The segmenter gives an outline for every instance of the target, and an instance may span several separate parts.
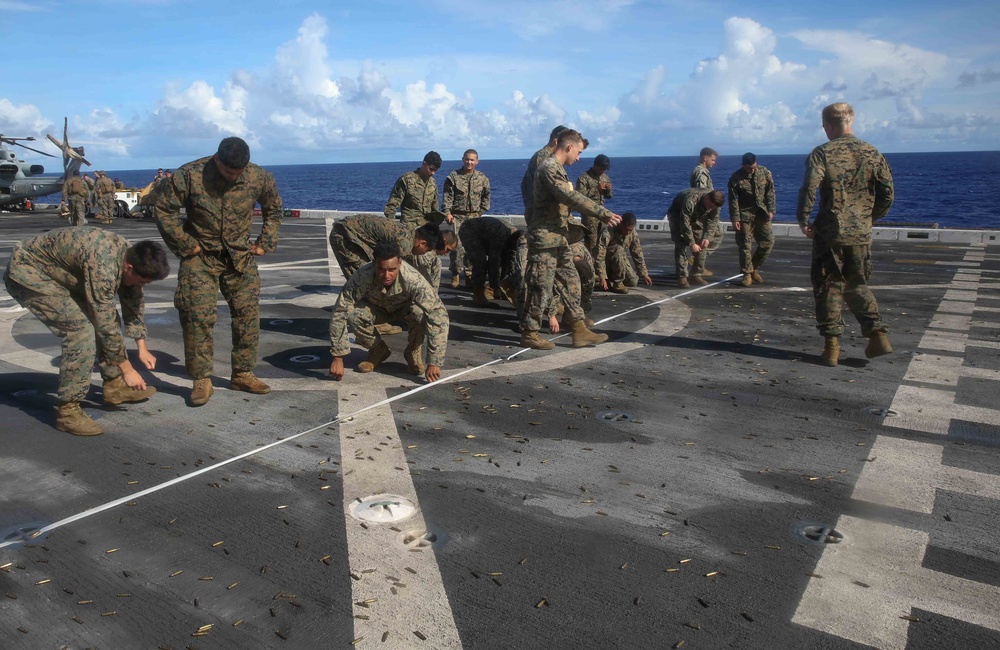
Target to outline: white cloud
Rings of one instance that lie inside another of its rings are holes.
[[[29,104],[16,105],[6,98],[0,98],[0,122],[3,126],[5,136],[11,136],[44,138],[45,133],[52,132],[53,126],[52,122],[43,117],[40,111],[36,106]]]

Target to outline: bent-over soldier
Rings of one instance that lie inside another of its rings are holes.
[[[420,167],[399,177],[393,187],[384,209],[385,218],[394,219],[398,207],[400,211],[400,220],[416,227],[428,222],[427,215],[438,210],[438,191],[434,176],[443,163],[441,157],[436,151],[430,151],[424,157]]]
[[[385,240],[378,243],[373,252],[374,261],[360,268],[345,284],[334,307],[329,326],[332,360],[330,374],[337,380],[343,379],[344,371],[343,357],[351,352],[347,335],[349,329],[354,331],[356,342],[369,350],[366,359],[358,365],[357,371],[363,373],[373,372],[390,356],[391,351],[381,338],[379,326],[403,319],[409,325],[408,344],[404,354],[409,373],[416,375],[424,374],[429,383],[438,380],[445,357],[449,327],[448,314],[437,293],[417,271],[402,261],[399,243]],[[427,360],[425,369],[423,346],[425,336],[427,340]]]
[[[679,287],[686,288],[693,284],[708,284],[701,275],[693,276],[689,279],[689,271],[694,257],[710,246],[712,242],[711,235],[718,227],[720,209],[724,205],[725,195],[722,191],[697,188],[690,188],[680,192],[673,200],[667,214],[669,221],[671,238],[674,244],[674,255],[677,283]]]
[[[276,249],[283,212],[281,200],[272,175],[250,161],[250,149],[244,140],[229,136],[221,141],[216,154],[182,165],[159,192],[156,205],[157,225],[167,245],[181,260],[174,300],[182,327],[186,369],[193,381],[189,404],[198,407],[208,402],[214,391],[212,383],[214,347],[213,329],[217,319],[217,295],[221,292],[229,307],[232,324],[231,389],[265,395],[271,388],[253,374],[258,352],[260,279],[256,258]],[[259,236],[250,244],[254,204],[261,205],[263,225]],[[181,220],[179,212],[186,208],[186,219]]]
[[[894,186],[890,167],[882,154],[873,146],[857,138],[852,132],[854,110],[848,103],[833,103],[822,110],[822,123],[829,142],[815,148],[807,159],[805,179],[799,193],[796,217],[802,232],[813,241],[811,277],[815,298],[817,326],[825,341],[822,359],[827,366],[837,366],[840,354],[839,338],[845,327],[841,312],[844,300],[861,325],[863,335],[869,339],[865,352],[866,357],[872,358],[892,353],[887,333],[888,329],[879,312],[878,304],[867,283],[872,270],[871,260],[872,222],[888,213],[894,198]],[[820,196],[820,205],[814,223],[808,222],[818,188]]]
[[[602,288],[620,294],[627,294],[630,287],[637,287],[640,277],[647,286],[653,285],[649,275],[638,235],[635,231],[637,219],[633,213],[627,212],[622,215],[622,221],[615,228],[604,228],[598,246],[598,254],[595,261],[597,278]]]
[[[472,148],[463,152],[462,167],[451,172],[444,181],[443,198],[443,211],[448,222],[452,224],[455,233],[459,234],[462,224],[468,219],[477,218],[490,209],[491,192],[489,179],[476,169],[479,162],[478,152]],[[459,288],[459,279],[470,274],[462,241],[459,235],[458,245],[450,254],[451,287]]]
[[[748,152],[741,158],[741,169],[732,174],[728,183],[730,221],[734,227],[739,253],[739,263],[743,275],[741,286],[749,287],[753,282],[762,283],[763,279],[759,271],[772,250],[774,243],[772,223],[776,207],[775,190],[772,174],[767,168],[757,164],[755,154]],[[754,241],[758,244],[751,254]]]
[[[430,272],[435,257],[449,253],[454,247],[455,233],[443,233],[435,223],[428,223],[416,228],[410,224],[367,214],[358,214],[334,222],[329,238],[330,245],[345,278],[349,279],[360,267],[372,261],[373,250],[380,241],[388,240],[397,241],[404,254],[404,260],[420,270],[430,284],[435,280]]]
[[[466,221],[458,232],[467,255],[472,274],[473,302],[480,306],[489,305],[492,299],[506,297],[500,282],[502,277],[512,274],[516,252],[517,238],[512,236],[518,230],[496,217],[481,217]],[[512,302],[516,296],[510,296]]]
[[[169,273],[166,251],[159,243],[144,240],[134,245],[119,235],[91,227],[73,227],[54,230],[18,244],[13,252],[4,276],[4,283],[10,296],[37,317],[62,341],[58,391],[57,429],[76,435],[99,435],[104,429],[84,413],[80,405],[89,392],[95,355],[103,378],[103,402],[110,405],[143,401],[155,393],[128,360],[122,333],[122,324],[115,306],[115,294],[119,299],[127,336],[136,340],[139,360],[152,371],[157,361],[146,345],[147,330],[143,321],[143,286],[151,281],[164,279]]]

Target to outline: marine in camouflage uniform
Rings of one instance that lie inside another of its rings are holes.
[[[380,337],[377,326],[404,319],[408,325],[408,346],[405,354],[409,372],[422,375],[425,371],[423,349],[425,338],[427,343],[426,374],[428,381],[436,380],[444,363],[449,329],[449,320],[447,312],[437,293],[415,269],[398,260],[399,248],[392,243],[394,256],[387,258],[393,264],[398,263],[398,273],[391,285],[386,286],[380,281],[378,265],[386,262],[379,257],[387,242],[382,242],[375,250],[375,261],[360,268],[345,284],[334,307],[329,324],[329,332],[334,363],[330,372],[339,380],[343,373],[342,358],[351,352],[347,335],[349,329],[354,332],[357,343],[369,350],[368,358],[357,367],[360,372],[372,372],[389,356],[390,351]],[[341,376],[337,376],[334,369],[339,360]]]
[[[532,155],[528,162],[526,170],[521,181],[520,187],[524,208],[524,217],[529,229],[533,218],[534,206],[534,188],[538,167],[544,160],[551,156],[556,146],[558,136],[568,128],[560,124],[552,130],[548,143]]]
[[[714,189],[714,185],[711,176],[711,170],[717,162],[718,156],[717,152],[708,146],[700,150],[700,162],[691,173],[689,184],[691,188]],[[709,251],[695,254],[693,258],[695,273],[698,277],[706,277],[714,275],[711,271],[706,268],[705,263],[707,256],[716,250],[721,243],[723,235],[721,221],[709,238],[710,242]]]
[[[707,240],[711,246],[711,235],[718,227],[720,209],[726,197],[721,191],[702,188],[692,188],[681,191],[673,200],[667,214],[669,222],[671,238],[674,243],[674,252],[676,275],[678,284],[683,287],[689,286],[689,272],[695,252],[691,247],[696,245],[700,248]],[[713,197],[719,201],[713,203]]]
[[[741,285],[750,286],[752,282],[764,282],[759,272],[774,246],[772,222],[776,207],[775,191],[772,173],[765,167],[758,165],[754,154],[748,153],[743,155],[741,168],[731,175],[728,184],[729,208],[730,220],[734,228],[739,252],[740,269],[744,275]],[[757,244],[756,250],[751,251],[754,240]]]
[[[143,284],[166,276],[169,271],[163,246],[154,242],[142,242],[134,247],[124,238],[114,233],[86,226],[78,226],[53,230],[16,245],[4,275],[4,284],[10,296],[36,316],[62,341],[58,391],[59,409],[56,428],[79,435],[95,435],[102,432],[101,427],[84,414],[78,405],[89,393],[95,354],[104,384],[104,402],[110,404],[139,401],[155,394],[155,389],[147,386],[129,362],[123,337],[121,319],[115,305],[115,295],[119,298],[125,325],[125,335],[137,340],[140,360],[151,370],[156,364],[146,345],[147,330],[143,320]],[[146,264],[151,258],[156,264]]]
[[[796,218],[803,232],[814,241],[811,273],[819,332],[827,339],[822,359],[827,365],[836,366],[839,358],[839,339],[845,327],[841,311],[845,300],[861,326],[863,335],[870,340],[864,354],[870,358],[890,353],[892,349],[886,334],[888,329],[880,314],[876,300],[867,283],[872,271],[871,256],[872,222],[888,213],[894,198],[893,178],[887,161],[875,147],[859,139],[852,134],[853,109],[846,103],[834,103],[823,109],[823,123],[829,142],[815,148],[807,159],[805,179],[799,193]],[[813,224],[808,223],[818,189],[820,197],[818,213]]]
[[[598,245],[598,253],[595,261],[597,278],[603,288],[622,294],[628,293],[628,287],[636,287],[641,277],[647,284],[651,283],[638,234],[635,231],[635,216],[631,213],[625,213],[620,224],[614,228],[605,228],[602,232]]]
[[[182,327],[187,372],[195,382],[191,403],[198,406],[207,402],[212,392],[211,380],[214,352],[213,329],[217,319],[217,297],[220,290],[230,309],[232,342],[231,367],[233,388],[259,394],[268,393],[269,387],[252,375],[258,353],[260,280],[256,257],[276,249],[283,214],[282,203],[272,174],[249,161],[249,148],[240,138],[226,138],[220,144],[219,153],[188,163],[176,170],[168,186],[159,190],[156,206],[157,225],[166,244],[181,260],[174,300]],[[254,243],[250,243],[255,203],[261,206],[263,226]],[[180,209],[186,209],[186,218],[181,220]]]
[[[499,282],[504,275],[505,260],[507,260],[508,274],[512,267],[513,251],[511,244],[511,236],[517,229],[494,217],[482,217],[465,221],[459,231],[459,236],[462,241],[471,269],[475,303],[481,306],[487,305],[494,296],[499,297],[504,296],[504,292]],[[490,285],[487,293],[487,280]]]
[[[566,287],[565,306],[565,320],[573,327],[573,343],[576,347],[606,341],[606,335],[596,335],[586,328],[584,313],[580,305],[581,290],[579,274],[575,267],[567,236],[571,210],[595,217],[606,223],[619,221],[618,216],[575,191],[566,174],[564,163],[575,163],[583,146],[582,138],[577,131],[567,130],[560,134],[553,155],[540,163],[534,183],[533,217],[528,227],[528,263],[526,271],[526,297],[524,313],[521,322],[522,337],[521,344],[538,349],[550,349],[554,345],[537,337],[542,317],[551,303],[557,269],[564,273],[563,280]]]
[[[398,207],[400,211],[400,220],[417,227],[427,222],[426,215],[438,210],[438,191],[434,175],[441,165],[441,156],[432,150],[426,154],[420,167],[416,170],[404,174],[396,181],[384,209],[385,218],[394,219]]]
[[[437,254],[444,254],[450,250],[442,240],[440,249],[433,251],[433,244],[438,243],[438,239],[431,240],[432,248],[428,251],[426,246],[415,246],[415,235],[418,228],[411,224],[372,215],[358,214],[334,222],[329,238],[330,245],[345,278],[349,279],[360,267],[372,261],[373,250],[379,241],[390,240],[398,242],[401,250],[405,252],[403,259],[419,270],[428,282],[436,288],[440,285],[440,261]]]
[[[452,287],[456,289],[459,285],[459,278],[468,273],[467,255],[459,233],[464,221],[477,218],[490,209],[491,193],[489,179],[475,168],[479,160],[478,153],[474,150],[470,149],[463,153],[463,167],[449,173],[444,183],[443,196],[443,211],[459,237],[458,244],[450,256],[450,269],[452,276]]]
[[[557,302],[553,307],[557,313],[563,313],[564,324],[568,327],[572,325],[567,306],[574,299],[570,292],[576,286],[574,278],[579,279],[579,293],[576,297],[584,314],[584,321],[588,328],[593,326],[595,322],[587,315],[592,311],[593,305],[592,299],[596,275],[594,258],[585,243],[585,230],[583,226],[570,222],[568,226],[567,240],[574,269],[564,268],[556,268],[556,281],[554,287],[554,296]]]
[[[70,223],[74,226],[81,226],[86,225],[87,221],[86,216],[86,205],[88,192],[85,184],[80,177],[78,171],[75,174],[64,182],[62,192],[64,198],[68,204],[70,216]]]
[[[112,223],[113,217],[115,213],[115,190],[112,182],[103,171],[99,171],[97,180],[95,184],[95,189],[97,204],[97,214],[96,218],[103,223],[108,224]]]
[[[613,189],[611,180],[606,173],[610,168],[610,159],[605,154],[599,154],[595,159],[592,167],[577,178],[576,183],[576,190],[594,202],[603,206],[606,200],[613,197]],[[585,232],[584,244],[595,258],[601,230],[601,221],[591,216],[581,216],[581,222]]]

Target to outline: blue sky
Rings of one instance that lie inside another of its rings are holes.
[[[887,152],[1000,150],[1000,4],[959,0],[940,6],[903,2],[747,2],[671,0],[506,0],[499,2],[452,0],[339,2],[168,0],[0,0],[0,12],[5,18],[3,83],[0,87],[0,132],[9,135],[55,135],[68,115],[72,143],[85,143],[89,159],[110,170],[174,166],[214,151],[220,138],[237,134],[250,142],[254,161],[266,164],[417,160],[430,148],[453,160],[467,147],[476,147],[483,158],[524,158],[537,149],[555,124],[573,125],[608,155],[693,155],[704,145],[728,155],[748,150],[775,153],[806,152],[823,140],[818,111],[830,101],[849,101],[857,112],[855,132]]]

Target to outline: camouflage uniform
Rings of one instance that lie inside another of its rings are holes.
[[[700,275],[704,273],[707,256],[713,253],[721,243],[723,236],[721,221],[716,221],[708,237],[710,243],[707,250],[693,255],[694,266],[691,275]],[[693,169],[689,182],[691,188],[708,189],[713,191],[714,187],[709,168],[702,163]]]
[[[629,287],[634,287],[638,285],[639,278],[644,278],[648,272],[638,235],[634,230],[625,235],[617,227],[613,228],[605,228],[599,241],[596,262],[597,280],[606,280],[611,284],[620,282]]]
[[[524,217],[527,225],[530,229],[532,223],[534,210],[535,194],[534,190],[538,167],[548,158],[552,156],[553,150],[546,145],[536,152],[530,159],[525,173],[522,179],[520,187],[524,208]]]
[[[385,240],[397,241],[404,254],[412,250],[415,229],[413,225],[372,215],[358,214],[334,222],[329,238],[330,245],[344,275],[348,279],[362,266],[373,260],[373,251],[378,242]]]
[[[687,278],[694,254],[690,250],[691,243],[697,243],[706,238],[706,233],[714,232],[718,228],[720,209],[715,207],[707,210],[702,206],[703,197],[713,191],[706,188],[692,188],[681,191],[672,202],[667,214],[669,221],[671,238],[674,243],[674,258],[677,278]]]
[[[573,286],[574,278],[578,278],[579,284],[579,291],[578,298],[581,310],[586,314],[592,311],[592,297],[594,289],[596,275],[594,258],[585,243],[585,232],[584,227],[570,222],[568,238],[570,255],[576,273],[567,268],[557,268],[554,292],[561,302],[565,311],[570,303],[570,291]]]
[[[691,174],[689,183],[691,188],[706,188],[710,190],[714,189],[713,182],[711,177],[710,170],[705,164],[699,164],[694,169]]]
[[[89,389],[96,354],[102,378],[109,380],[123,375],[117,365],[127,360],[119,315],[114,302],[115,293],[119,296],[127,336],[137,340],[146,338],[147,331],[143,321],[143,289],[139,286],[128,287],[123,284],[124,254],[132,244],[119,235],[91,227],[81,226],[53,230],[16,245],[4,276],[4,283],[10,296],[41,320],[53,334],[62,339],[58,399],[64,403],[84,401]]]
[[[602,173],[599,178],[594,178],[588,171],[578,177],[576,183],[576,190],[592,201],[603,206],[606,199],[612,198],[611,180],[607,175]],[[597,244],[601,230],[601,223],[599,219],[589,216],[581,216],[581,222],[585,231],[584,246],[596,257]],[[606,183],[608,187],[602,191],[600,183]]]
[[[754,171],[748,173],[742,167],[731,176],[728,183],[728,196],[730,220],[735,229],[737,222],[741,224],[740,229],[736,231],[736,239],[739,251],[739,262],[742,273],[749,274],[761,268],[772,250],[774,242],[771,220],[776,208],[775,192],[772,174],[767,168],[758,165]],[[752,245],[755,240],[758,248],[751,254]]]
[[[806,162],[806,176],[799,194],[796,217],[801,228],[808,225],[817,189],[820,193],[820,206],[814,223],[813,256],[811,274],[816,306],[817,327],[824,337],[840,336],[845,330],[841,310],[845,300],[861,326],[863,335],[867,337],[874,332],[887,332],[887,327],[880,316],[877,303],[867,284],[872,269],[870,248],[872,222],[887,213],[893,201],[894,189],[891,171],[885,159],[875,147],[848,133],[835,138],[813,150]]]
[[[275,249],[283,213],[282,204],[272,175],[251,162],[235,182],[229,183],[220,175],[211,156],[185,164],[174,173],[169,185],[159,190],[156,204],[157,226],[166,244],[181,260],[174,303],[178,310],[183,333],[186,369],[194,380],[210,377],[213,371],[213,330],[217,317],[217,295],[220,290],[230,309],[232,341],[231,365],[233,374],[251,372],[256,364],[259,335],[259,310],[260,278],[251,246],[258,246],[268,253]],[[253,245],[249,242],[253,221],[254,203],[260,203],[264,226]],[[186,208],[186,219],[182,220],[178,212]],[[193,250],[199,246],[202,252],[193,256]]]
[[[575,267],[567,238],[570,210],[597,217],[604,222],[610,220],[613,213],[593,202],[574,190],[561,163],[550,156],[539,165],[534,184],[533,216],[527,232],[528,248],[528,262],[526,272],[526,297],[524,313],[521,323],[522,331],[538,331],[541,319],[551,303],[557,268],[563,270],[566,289],[566,307],[567,319],[571,324],[583,320],[585,315],[580,305],[581,290],[579,274]]]
[[[505,245],[509,237],[517,229],[496,218],[490,216],[467,220],[458,231],[472,270],[472,284],[475,289],[485,288],[488,279],[490,287],[495,291],[499,288]]]
[[[105,222],[109,222],[113,219],[115,212],[115,191],[112,181],[106,175],[102,174],[96,182],[95,189],[97,200],[97,210],[99,215]]]
[[[73,176],[64,182],[62,191],[64,197],[68,204],[70,213],[70,221],[73,226],[82,226],[87,224],[86,213],[87,189],[85,184],[79,176]]]
[[[418,227],[427,223],[425,215],[438,209],[438,190],[433,175],[424,182],[416,171],[404,173],[396,182],[384,209],[385,218],[395,219],[396,208],[400,209],[400,220],[413,226]]]
[[[463,173],[462,169],[450,172],[444,183],[443,198],[443,212],[452,215],[454,219],[453,227],[457,236],[465,220],[477,218],[490,209],[491,193],[489,179],[481,172],[475,170],[470,174]],[[450,271],[454,277],[463,275],[467,270],[467,254],[460,236],[456,248],[450,254]]]
[[[438,295],[416,270],[402,263],[395,283],[386,290],[377,280],[374,265],[370,263],[360,268],[348,281],[343,288],[332,313],[329,326],[332,357],[343,357],[349,354],[350,346],[347,336],[348,328],[354,332],[357,343],[369,350],[378,342],[375,325],[404,319],[408,325],[408,340],[410,348],[422,344],[427,336],[427,364],[442,367],[444,363],[449,329],[448,314]]]

